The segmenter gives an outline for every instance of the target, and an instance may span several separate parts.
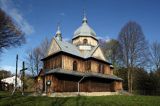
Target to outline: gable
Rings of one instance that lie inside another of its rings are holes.
[[[59,51],[60,51],[60,47],[59,46],[55,40],[56,39],[52,39],[52,41],[48,50],[47,56],[51,55]]]
[[[94,52],[92,55],[92,57],[94,57],[102,60],[106,60],[104,55],[100,47],[98,47]]]

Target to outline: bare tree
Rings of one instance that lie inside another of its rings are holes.
[[[40,49],[42,58],[46,57],[48,50],[48,49],[50,45],[50,40],[49,42],[48,38],[45,38],[42,42],[39,47]]]
[[[27,59],[26,57],[27,65],[28,67],[33,76],[38,75],[39,72],[43,65],[42,61],[40,60],[43,59],[45,57],[49,47],[50,42],[49,41],[46,37],[45,40],[37,47],[33,49],[28,52],[27,53]]]
[[[112,39],[106,42],[104,43],[106,44],[102,44],[106,47],[104,47],[105,53],[105,55],[108,61],[110,61],[114,66],[115,67],[119,67],[121,63],[121,57],[120,50],[121,52],[120,47],[120,45],[118,41],[114,39]]]
[[[119,34],[119,35],[118,39],[121,47],[122,53],[122,57],[125,68],[126,66],[128,70],[128,88],[129,92],[133,93],[132,92],[132,85],[133,81],[132,74],[134,67],[142,67],[146,64],[147,60],[146,60],[148,56],[148,48],[146,40],[140,25],[138,23],[131,21],[127,23],[121,30]]]
[[[11,47],[15,47],[19,46],[24,43],[25,43],[25,38],[23,33],[22,32],[15,24],[12,20],[11,17],[7,16],[7,15],[1,8],[0,10],[0,52],[3,52],[3,50]]]
[[[32,76],[35,76],[36,72],[35,74],[34,67],[34,62],[32,49],[31,51],[27,51],[27,57],[26,58],[28,70],[32,73]]]
[[[38,75],[40,68],[42,68],[42,62],[41,61],[42,57],[41,52],[39,47],[35,48],[33,50],[33,61],[35,66],[36,74]]]
[[[160,67],[160,43],[156,42],[153,42],[150,48],[151,57],[151,61],[154,65],[154,66],[157,71]]]

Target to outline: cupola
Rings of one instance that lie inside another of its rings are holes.
[[[97,46],[98,44],[98,39],[96,38],[96,34],[94,30],[88,25],[88,21],[86,15],[84,14],[82,22],[82,24],[79,28],[75,30],[74,35],[72,39],[72,43],[77,46],[80,48],[78,49],[84,49],[84,48],[88,50],[92,50],[90,49],[94,46]]]
[[[62,41],[62,33],[61,33],[59,25],[58,24],[57,31],[55,37],[56,39]]]

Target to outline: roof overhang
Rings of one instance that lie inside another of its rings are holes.
[[[106,64],[110,65],[112,64],[108,62],[94,57],[88,57],[86,58],[78,56],[68,53],[64,51],[60,51],[58,52],[53,54],[42,59],[41,60],[43,61],[49,58],[56,56],[60,54],[64,54],[75,57],[85,60],[95,60]]]
[[[57,69],[48,70],[47,72],[47,69],[45,75],[52,74],[56,74],[54,73],[61,74],[70,75],[74,76],[83,77],[93,77],[107,79],[121,81],[122,81],[124,80],[114,75],[108,75],[99,73],[87,72],[86,73],[82,72],[68,70],[64,70],[64,69],[57,68]]]
[[[80,37],[90,37],[94,39],[98,42],[98,39],[96,37],[92,36],[80,35],[78,36],[76,36],[72,38],[72,42],[75,38],[76,39]]]

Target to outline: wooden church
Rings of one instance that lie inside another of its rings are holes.
[[[44,65],[37,78],[38,88],[45,92],[49,93],[60,92],[114,92],[120,90],[122,90],[122,79],[114,75],[113,74],[113,68],[112,64],[107,61],[102,51],[98,42],[98,39],[96,38],[96,34],[92,28],[88,25],[88,21],[85,15],[82,22],[82,24],[74,33],[74,35],[72,39],[72,43],[67,42],[63,41],[61,32],[59,28],[58,29],[56,33],[54,38],[52,40],[46,57],[42,59]]]

